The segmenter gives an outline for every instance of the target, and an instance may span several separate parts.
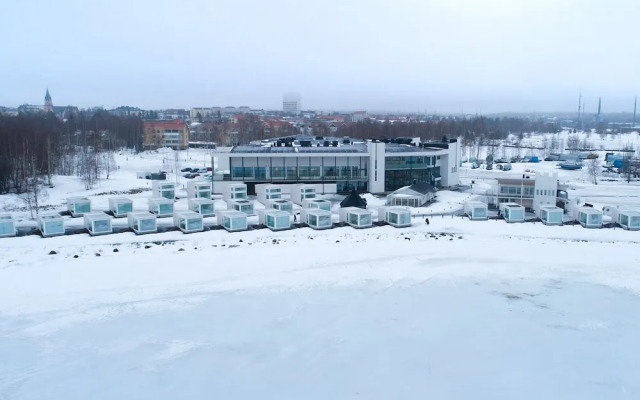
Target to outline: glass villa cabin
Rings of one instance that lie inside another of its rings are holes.
[[[188,198],[196,198],[211,199],[212,193],[212,189],[211,182],[200,180],[193,180],[187,182],[187,192]]]
[[[86,197],[71,197],[67,199],[67,208],[70,213],[72,217],[79,217],[91,212],[91,204],[90,200]]]
[[[148,198],[148,206],[149,212],[153,213],[158,217],[169,217],[173,215],[174,211],[174,201],[164,198]]]
[[[464,206],[464,213],[468,216],[470,220],[488,220],[488,205],[482,202],[478,201],[467,201]]]
[[[277,200],[268,200],[265,204],[265,209],[272,209],[286,212],[290,214],[293,214],[293,204],[291,201],[283,199],[279,199]]]
[[[564,210],[558,207],[554,206],[542,206],[539,213],[539,217],[543,223],[543,224],[548,225],[563,225]]]
[[[193,211],[199,214],[203,217],[210,217],[214,216],[214,201],[210,199],[206,198],[188,198],[188,206],[189,210]]]
[[[623,228],[629,230],[640,230],[640,211],[630,210],[623,210],[618,212],[617,220],[615,222]]]
[[[266,209],[262,210],[258,210],[259,223],[266,226],[273,231],[282,230],[291,228],[291,214],[287,212],[274,209]]]
[[[222,195],[224,200],[247,200],[247,185],[243,183],[232,183],[223,187],[223,191]]]
[[[602,228],[603,220],[603,215],[602,211],[589,207],[581,207],[578,211],[578,215],[577,220],[583,227],[588,228]]]
[[[373,213],[372,211],[356,207],[346,207],[340,209],[339,212],[340,222],[343,222],[355,228],[367,228],[372,227],[373,223]]]
[[[304,200],[313,199],[316,197],[316,189],[314,185],[296,184],[291,186],[291,201],[301,206]]]
[[[248,228],[247,221],[247,214],[238,211],[232,210],[223,210],[225,211],[220,211],[216,214],[217,220],[218,225],[222,226],[226,230],[232,232],[245,230]]]
[[[133,230],[134,233],[138,234],[157,233],[157,221],[156,217],[153,213],[147,212],[133,212],[128,214],[127,218],[129,228]]]
[[[202,215],[192,211],[184,211],[182,212],[175,213],[173,217],[174,225],[184,233],[189,233],[200,232],[204,230],[203,219]]]
[[[322,229],[327,229],[333,227],[332,218],[332,213],[329,211],[317,208],[303,208],[301,211],[301,223],[307,224],[310,227],[317,230]]]
[[[502,215],[506,222],[510,223],[519,222],[524,222],[525,218],[525,208],[517,203],[502,203],[499,205],[499,209]]]
[[[0,214],[0,237],[8,237],[16,235],[15,223],[13,218],[11,214]]]
[[[112,217],[109,215],[101,212],[99,213],[90,213],[84,215],[84,225],[90,235],[93,236],[112,233]]]
[[[133,202],[129,198],[123,197],[113,197],[109,199],[109,210],[115,218],[125,217],[129,212],[133,212]]]
[[[59,214],[55,213],[56,214],[41,214],[38,220],[38,229],[43,237],[47,237],[64,235],[65,232],[63,218]]]
[[[227,200],[227,207],[229,210],[233,210],[244,213],[248,215],[254,215],[254,205],[253,201],[239,199],[237,200]]]
[[[397,228],[403,227],[407,227],[411,226],[411,211],[408,207],[391,206],[386,207],[380,207],[378,210],[378,221],[388,223],[388,224]]]
[[[282,199],[282,186],[278,185],[270,184],[259,184],[255,186],[257,198],[260,202],[266,205],[267,202],[270,201],[278,200]]]
[[[163,181],[157,181],[153,180],[152,183],[152,198],[165,198],[171,200],[175,200],[175,183]]]
[[[315,209],[315,208],[324,210],[329,211],[331,211],[331,207],[332,205],[330,201],[324,199],[320,199],[315,198],[311,199],[307,199],[303,200],[302,204],[302,208],[307,209]]]

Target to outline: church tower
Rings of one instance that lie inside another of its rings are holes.
[[[46,113],[50,111],[53,112],[53,106],[52,99],[49,92],[48,88],[47,88],[45,97],[44,112]]]

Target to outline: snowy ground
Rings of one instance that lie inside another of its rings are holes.
[[[188,235],[176,232],[139,236],[127,233],[97,237],[82,235],[44,239],[34,236],[0,239],[0,399],[86,398],[97,399],[218,399],[418,399],[431,398],[552,399],[640,399],[640,317],[640,233],[614,229],[590,230],[575,226],[548,227],[539,223],[507,224],[503,221],[474,222],[451,216],[431,218],[430,226],[416,218],[411,228],[376,227],[360,231],[348,227],[319,232],[306,228],[274,233],[264,229],[231,234],[220,230]],[[161,168],[164,157],[160,154],[118,160],[122,168],[96,189],[86,192],[74,178],[58,178],[48,202],[60,211],[68,194],[85,194],[106,210],[106,192],[142,187],[149,182],[130,178],[133,170]],[[632,203],[640,187],[620,182],[592,185],[567,176],[580,196],[607,201],[617,198]],[[446,211],[481,192],[483,183],[477,183],[478,193],[443,192],[430,211]],[[134,194],[136,208],[145,209],[148,192]],[[19,207],[14,196],[0,197],[2,207]],[[382,205],[383,200],[368,196],[371,207]],[[21,223],[29,224],[28,212],[23,210]],[[464,180],[477,170],[463,170]],[[158,168],[141,168],[152,163]]]

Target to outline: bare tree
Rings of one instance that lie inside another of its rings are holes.
[[[601,169],[600,162],[598,158],[592,158],[587,161],[587,168],[589,175],[592,179],[594,184],[597,185],[597,179],[600,175],[601,173]]]

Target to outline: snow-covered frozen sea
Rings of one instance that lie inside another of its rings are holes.
[[[92,238],[85,234],[44,239],[33,236],[0,239],[0,400],[29,399],[494,399],[640,399],[640,233],[614,229],[587,230],[578,226],[547,227],[539,223],[509,224],[495,220],[472,222],[455,216],[437,217],[428,226],[418,217],[411,228],[375,227],[361,231],[346,227],[317,232],[307,228],[274,233],[264,229],[230,234],[219,230],[186,235],[176,232],[137,236],[129,232]],[[164,154],[144,154],[135,157],[123,155],[117,158],[121,169],[93,189],[85,192],[76,178],[56,177],[56,188],[49,191],[48,205],[60,212],[68,195],[88,195],[97,209],[106,208],[108,197],[116,191],[144,189],[131,195],[135,209],[145,209],[150,182],[135,179],[135,170],[162,168]],[[593,185],[578,172],[561,172],[560,179],[570,185],[570,196],[594,203],[639,207],[640,186],[612,180]],[[481,195],[495,172],[463,169],[462,180],[477,182],[470,192],[438,192],[438,202],[415,213],[448,212],[460,209],[464,200]],[[20,227],[34,225],[15,196],[0,196],[0,207],[17,215]],[[553,170],[553,164],[514,164],[513,177],[530,168]],[[181,155],[182,165],[209,158],[195,151]],[[381,206],[385,201],[368,195],[369,207]],[[65,218],[67,226],[81,227],[81,220]],[[184,197],[176,203],[176,209],[187,208]]]

